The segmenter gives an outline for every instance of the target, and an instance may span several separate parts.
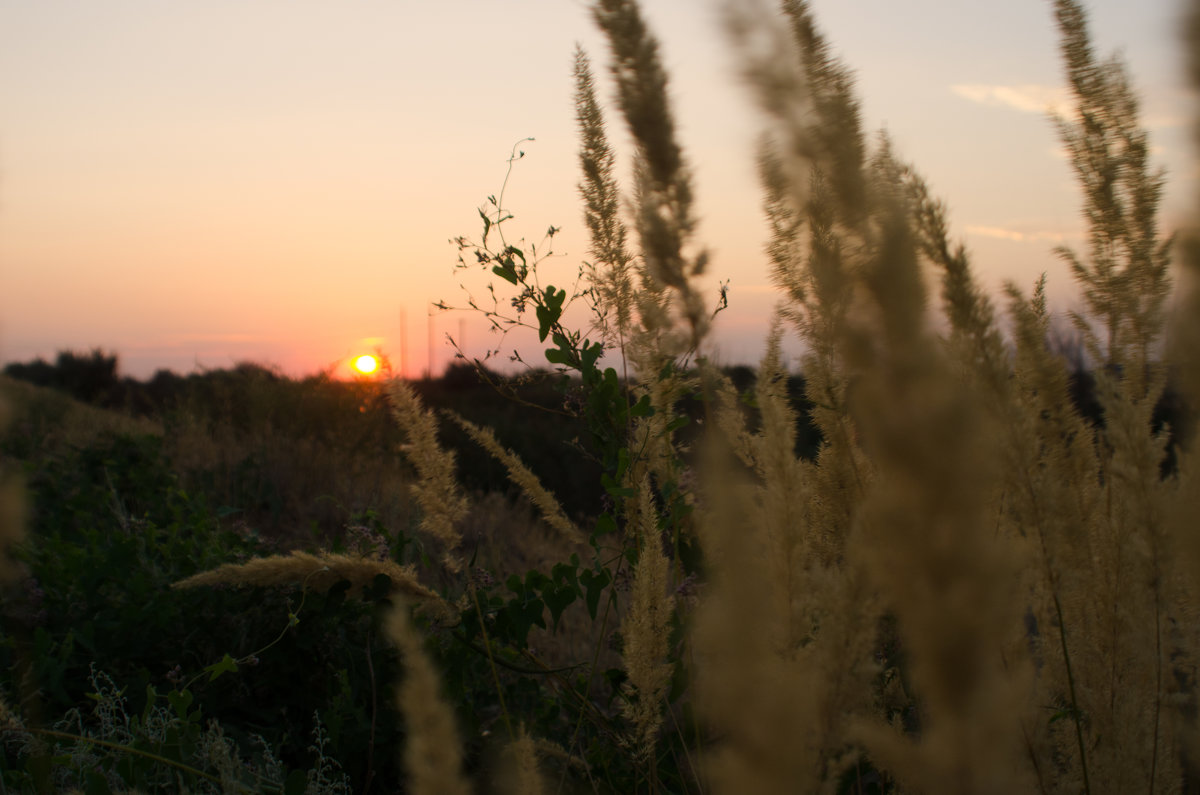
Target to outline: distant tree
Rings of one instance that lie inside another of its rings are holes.
[[[56,370],[53,366],[40,357],[30,362],[15,362],[7,364],[4,371],[9,377],[40,386],[54,386]]]
[[[110,402],[119,385],[118,368],[118,355],[107,353],[98,347],[87,353],[79,353],[67,350],[58,352],[56,363],[56,386],[83,401],[96,404]]]
[[[168,369],[158,369],[146,384],[145,390],[154,404],[160,408],[164,407],[170,402],[177,399],[182,391],[186,382],[184,378]]]
[[[482,365],[460,362],[454,362],[447,366],[441,380],[446,387],[451,389],[472,388],[495,380],[497,376]]]
[[[97,347],[86,353],[64,350],[59,352],[53,365],[40,358],[28,363],[11,363],[5,367],[5,374],[38,385],[62,390],[83,401],[96,404],[108,405],[119,399],[121,395],[118,356]]]

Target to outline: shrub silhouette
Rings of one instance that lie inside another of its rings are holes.
[[[97,348],[87,353],[65,350],[59,352],[53,365],[39,359],[29,363],[11,363],[4,368],[7,375],[42,386],[46,386],[62,390],[78,399],[99,405],[112,405],[113,400],[118,397],[120,382],[118,375],[118,356]]]

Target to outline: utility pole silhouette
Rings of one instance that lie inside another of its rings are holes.
[[[400,363],[399,374],[401,378],[406,380],[410,377],[409,370],[410,365],[409,358],[406,309],[402,306],[399,313],[400,317]]]
[[[434,319],[432,313],[427,313],[427,359],[426,378],[430,380],[433,378],[434,350],[433,340],[434,334]]]

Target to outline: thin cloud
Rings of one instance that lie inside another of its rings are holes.
[[[1067,239],[1066,235],[1060,233],[1044,231],[1026,232],[1002,227],[975,225],[969,225],[965,227],[966,234],[1024,243],[1033,242],[1045,242],[1062,243]]]
[[[1050,114],[1070,118],[1073,113],[1074,104],[1065,88],[1036,84],[1010,85],[976,84],[956,84],[949,87],[953,93],[975,103],[992,107],[1005,107],[1025,113]],[[1191,117],[1168,111],[1147,114],[1142,117],[1142,125],[1149,129],[1171,129],[1185,127],[1191,124]]]
[[[186,334],[175,337],[173,341],[177,343],[254,343],[271,341],[269,337],[258,335],[239,333],[200,333],[196,334]]]
[[[978,84],[957,84],[950,87],[951,91],[957,95],[978,104],[996,107],[1005,107],[1026,113],[1044,114],[1048,113],[1065,114],[1071,107],[1066,93],[1062,88],[1035,84],[1018,85],[1014,86]]]

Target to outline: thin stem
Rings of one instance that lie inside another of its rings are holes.
[[[369,738],[367,753],[367,769],[363,786],[363,793],[368,792],[374,776],[373,763],[373,756],[375,741],[377,702],[376,683],[372,660],[371,645],[371,636],[369,631],[367,635],[366,656],[367,667],[369,674],[371,689],[371,716]]]
[[[583,666],[586,663],[579,663],[569,666],[554,668],[545,667],[533,668],[515,665],[499,658],[495,658],[494,663],[502,667],[520,674],[533,675],[550,675],[570,671]],[[451,637],[479,654],[487,654],[487,651],[469,640],[461,632],[452,632]]]
[[[175,761],[151,752],[100,739],[47,729],[28,729],[31,733],[60,739],[85,742],[94,745],[149,759],[156,762],[211,781],[220,784],[221,780],[219,777],[209,774],[180,762]]]
[[[507,247],[507,243],[503,232],[502,222],[506,219],[503,213],[503,206],[504,196],[510,176],[512,172],[514,162],[522,157],[524,153],[517,154],[518,148],[522,143],[534,141],[533,137],[527,137],[518,141],[514,144],[508,160],[508,166],[502,186],[496,202],[497,220],[495,224],[503,246]]]
[[[1023,741],[1038,782],[1038,790],[1044,795],[1048,792],[1031,738],[1023,717],[1019,721]],[[1000,652],[1000,658],[1004,669],[1007,674],[1012,674],[1007,656],[1002,649]]]
[[[255,651],[233,660],[235,665],[244,665],[255,659],[282,641],[290,629],[299,624],[299,614],[303,608],[307,597],[307,584],[310,579],[317,574],[328,570],[328,566],[323,566],[309,573],[301,583],[301,598],[299,606],[294,610],[290,610],[290,599],[289,606],[288,623],[274,639],[264,646]],[[185,691],[210,672],[205,669],[188,681],[179,691]],[[214,680],[210,678],[210,682]]]
[[[478,616],[480,629],[484,642],[484,649],[488,659],[497,695],[510,741],[515,741],[516,737],[506,704],[495,661],[486,629],[484,615],[478,598],[477,591],[473,584],[468,583],[468,587]]]
[[[1156,566],[1155,599],[1155,630],[1156,652],[1156,689],[1154,697],[1154,726],[1149,787],[1148,792],[1153,795],[1155,784],[1159,740],[1162,693],[1162,666],[1161,614],[1160,596],[1157,579],[1157,564]]]
[[[1081,724],[1081,716],[1075,689],[1075,685],[1070,658],[1068,650],[1061,604],[1058,596],[1055,592],[1053,595],[1060,633],[1060,637],[1068,682],[1073,716],[1075,722],[1077,741],[1080,753],[1083,781],[1083,791],[1086,795],[1090,795],[1090,787],[1086,757],[1086,753]]]
[[[584,694],[585,698],[590,691],[595,675],[602,644],[607,632],[607,627],[612,606],[615,601],[615,595],[610,594],[610,598],[605,601],[605,609],[601,624],[601,632],[594,649]],[[585,712],[581,710],[568,745],[568,751],[575,745],[582,727]],[[560,790],[564,783],[567,771],[565,767],[559,784]],[[618,557],[618,573],[624,562],[624,555]],[[613,581],[615,582],[616,576],[614,572]],[[588,775],[591,776],[589,767]]]

